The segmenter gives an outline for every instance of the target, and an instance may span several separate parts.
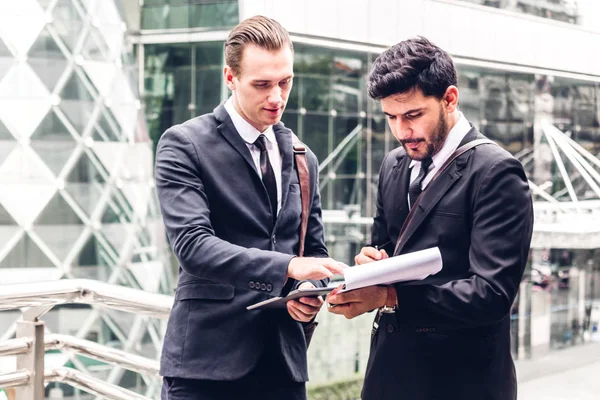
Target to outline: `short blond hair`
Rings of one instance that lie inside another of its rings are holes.
[[[293,45],[288,32],[284,29],[280,23],[273,19],[259,15],[247,19],[239,23],[230,33],[225,43],[225,62],[232,70],[234,74],[239,75],[241,71],[241,63],[244,49],[246,45],[251,44],[270,51],[276,51],[288,46],[293,53]]]

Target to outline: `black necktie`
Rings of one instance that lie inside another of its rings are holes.
[[[274,172],[272,167],[270,161],[266,144],[267,139],[265,135],[261,134],[253,144],[260,150],[260,167],[262,176],[262,180],[269,196],[273,217],[273,221],[275,221],[277,216],[277,186]]]
[[[429,167],[432,163],[432,158],[426,158],[421,161],[421,168],[419,173],[416,179],[410,184],[409,189],[409,201],[411,209],[422,191],[422,183],[424,179],[427,175]]]

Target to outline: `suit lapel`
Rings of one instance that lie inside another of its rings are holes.
[[[453,163],[435,180],[430,184],[422,194],[422,198],[419,202],[418,207],[415,211],[412,218],[403,235],[401,244],[396,253],[400,254],[404,246],[440,200],[462,176],[458,169],[456,163]]]
[[[220,104],[213,112],[215,117],[220,123],[218,126],[218,131],[226,140],[242,157],[247,163],[251,169],[255,171],[257,177],[259,176],[250,152],[245,141],[242,138],[236,129],[232,121],[223,104]]]
[[[281,123],[279,123],[273,126],[274,132],[282,159],[281,172],[281,210],[285,207],[290,185],[292,173],[294,171],[293,164],[292,137],[292,132]]]
[[[400,221],[404,221],[409,213],[407,197],[408,196],[409,180],[411,170],[409,167],[411,159],[405,154],[402,156],[398,156],[396,163],[393,168],[393,174],[391,183],[392,187],[400,187],[400,200],[395,202],[396,204],[399,220]]]
[[[401,254],[403,248],[418,228],[424,221],[431,211],[448,191],[451,189],[462,176],[461,171],[469,157],[471,152],[470,151],[458,158],[436,179],[430,183],[422,194],[423,196],[419,202],[418,207],[415,211],[412,218],[403,235],[402,240],[396,254]],[[470,131],[465,136],[458,147],[478,138],[483,138],[473,126]],[[407,183],[409,179],[407,175],[405,178]]]

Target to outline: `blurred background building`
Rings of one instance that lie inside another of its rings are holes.
[[[210,111],[229,96],[222,78],[224,42],[231,28],[243,19],[260,13],[277,19],[290,31],[295,46],[295,79],[283,119],[318,156],[327,241],[332,257],[348,262],[368,242],[374,208],[379,167],[385,153],[397,146],[377,103],[367,98],[366,83],[370,65],[380,52],[401,40],[421,34],[451,53],[459,71],[460,109],[475,126],[522,161],[529,175],[536,205],[536,225],[529,267],[512,314],[514,355],[522,359],[598,339],[600,271],[600,115],[600,2],[591,0],[22,0],[0,4],[0,282],[86,277],[168,294],[174,283],[152,183],[152,151],[162,133],[170,126]],[[362,372],[366,361],[371,316],[351,322],[321,315],[322,323],[310,352],[314,382],[326,382]],[[134,322],[97,312],[90,331],[68,330],[125,348]],[[13,315],[0,315],[0,338],[10,338]],[[139,330],[140,343],[151,343],[160,328],[158,324]],[[128,347],[153,358],[159,344]],[[59,318],[50,329],[65,330],[68,324]],[[83,309],[81,319],[89,318],[90,309]]]

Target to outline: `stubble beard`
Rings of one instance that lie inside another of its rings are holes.
[[[447,122],[444,117],[444,110],[440,107],[438,123],[434,131],[429,140],[422,139],[427,146],[425,153],[416,153],[408,148],[405,144],[411,141],[402,141],[401,143],[407,154],[412,160],[418,161],[422,161],[423,159],[430,158],[438,152],[442,148],[449,133]]]

